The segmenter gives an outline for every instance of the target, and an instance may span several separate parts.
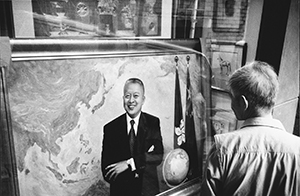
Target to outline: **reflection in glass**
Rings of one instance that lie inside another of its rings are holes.
[[[120,37],[160,36],[161,36],[162,12],[162,4],[161,0],[149,0],[145,1],[127,0],[122,1],[114,0],[100,0],[96,1],[92,0],[44,0],[42,1],[32,0],[34,26],[35,36],[39,37],[82,36],[109,37],[115,36]],[[22,14],[30,15],[29,11],[22,10]]]
[[[15,40],[13,46],[13,56],[12,63],[7,70],[9,77],[7,81],[10,101],[14,141],[12,141],[15,149],[17,176],[21,195],[46,194],[50,195],[59,192],[64,196],[81,194],[87,196],[97,193],[108,196],[109,186],[104,180],[100,168],[103,136],[102,127],[124,111],[121,105],[123,84],[130,77],[139,77],[144,81],[146,88],[146,101],[143,107],[147,112],[159,117],[164,149],[163,161],[156,167],[160,193],[201,176],[203,162],[206,152],[205,141],[210,129],[210,111],[206,109],[210,104],[210,68],[205,56],[198,52],[184,47],[178,47],[163,41],[143,42],[133,42],[131,46],[128,41],[111,42],[110,47],[121,48],[125,46],[135,48],[139,47],[139,51],[131,51],[131,54],[123,54],[119,51],[117,55],[112,51],[108,54],[97,51],[93,54],[93,47],[99,48],[102,42],[90,40],[72,41],[72,48],[69,40],[47,40],[30,42],[36,51],[30,51],[26,40]],[[181,135],[186,135],[180,146],[176,146],[178,141],[174,124],[175,106],[176,71],[177,69],[181,103],[184,125],[181,125]],[[189,163],[184,176],[178,169],[178,163],[187,163],[186,159],[178,153],[168,156],[173,150],[178,148],[185,150],[189,157]],[[81,56],[75,55],[73,51],[67,52],[71,48],[75,50],[82,49]],[[39,56],[34,56],[39,48],[47,48],[50,52],[40,51]],[[192,126],[187,124],[187,116],[191,117],[190,122]],[[84,43],[88,44],[90,51],[86,49]],[[56,55],[64,52],[64,56]],[[194,160],[198,164],[192,164]],[[109,42],[105,41],[103,46]]]

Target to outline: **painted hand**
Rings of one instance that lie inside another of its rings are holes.
[[[110,181],[115,181],[115,180],[119,174],[123,172],[129,168],[128,164],[127,164],[126,160],[124,161],[123,161],[116,163],[110,165],[105,168],[105,169],[107,172],[105,176],[105,178],[106,178]]]

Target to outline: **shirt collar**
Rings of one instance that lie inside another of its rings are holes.
[[[285,129],[281,122],[279,120],[271,118],[259,117],[254,117],[256,118],[251,118],[244,121],[241,127],[242,128],[250,126],[266,126],[278,129],[286,131],[285,130]]]
[[[130,125],[130,121],[133,120],[134,120],[136,125],[138,125],[139,120],[141,113],[141,112],[134,118],[132,118],[126,113],[127,124],[128,122]]]
[[[130,121],[133,120],[135,121],[134,126],[135,133],[137,133],[137,128],[138,126],[141,113],[141,111],[135,118],[131,118],[126,112],[126,116],[127,126],[128,133],[129,133],[131,126]]]

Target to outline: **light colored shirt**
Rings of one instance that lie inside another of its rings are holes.
[[[206,163],[207,167],[201,190],[204,196],[216,195],[233,196],[257,196],[261,195],[266,196],[276,195],[285,196],[300,196],[300,138],[285,131],[283,126],[280,121],[270,118],[253,118],[245,121],[239,130],[223,134],[214,135],[215,143],[210,152]]]
[[[129,133],[131,128],[131,124],[130,121],[133,120],[134,120],[135,124],[134,122],[134,131],[136,136],[137,134],[139,120],[141,113],[139,113],[136,117],[132,119],[128,114],[126,114],[127,126],[127,131],[129,135]]]

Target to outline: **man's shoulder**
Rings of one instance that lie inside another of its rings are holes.
[[[235,131],[219,134],[214,135],[214,140],[215,146],[217,149],[224,148],[228,149],[232,143],[240,143],[236,141],[239,140],[240,140],[244,137],[241,138],[240,134],[240,130],[235,130]]]
[[[262,133],[259,133],[257,129],[237,129],[237,130],[225,133],[220,134],[216,134],[214,137],[215,144],[217,149],[224,153],[232,153],[246,151],[261,142],[259,141],[264,139]]]
[[[155,127],[159,126],[160,121],[159,118],[153,115],[148,113],[142,112],[141,115],[140,120],[140,124],[141,122],[142,126],[149,127],[153,127],[157,128]]]
[[[104,127],[108,127],[120,124],[122,121],[126,120],[126,115],[124,114],[126,113],[122,114],[109,122],[108,123],[104,125]]]
[[[146,119],[153,120],[159,120],[159,118],[151,114],[144,112],[143,112],[140,114],[146,118]]]
[[[264,151],[283,152],[294,153],[296,149],[300,149],[300,138],[285,131],[286,130],[272,129],[248,128],[250,129],[245,129],[241,129],[223,134],[219,134],[214,136],[216,148],[224,152],[236,152],[259,151]]]

